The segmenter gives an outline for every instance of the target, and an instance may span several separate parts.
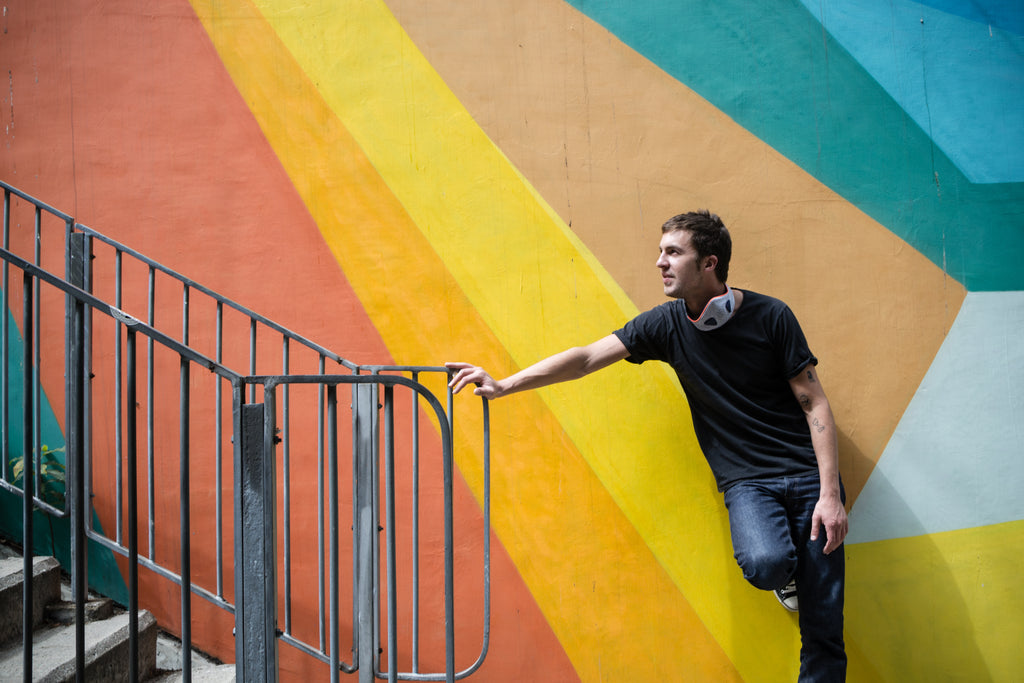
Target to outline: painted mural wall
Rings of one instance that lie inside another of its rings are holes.
[[[1011,681],[1023,667],[1024,599],[1017,576],[1024,533],[1024,169],[1024,7],[1011,0],[701,2],[601,0],[410,2],[406,0],[11,0],[2,8],[2,179],[358,363],[436,364],[466,359],[504,375],[561,349],[599,339],[663,298],[654,265],[662,221],[677,213],[706,206],[722,216],[734,236],[731,284],[781,297],[800,317],[836,415],[850,518],[846,630],[851,681]],[[690,427],[684,395],[667,367],[618,365],[577,382],[504,399],[492,405],[495,569],[491,654],[477,677],[484,681],[794,681],[800,640],[795,618],[743,580],[732,558],[725,513]],[[483,483],[473,417],[459,422],[459,485],[478,499]],[[231,658],[230,622],[197,630],[198,645]],[[316,677],[323,669],[286,657],[286,677]],[[60,374],[45,378],[49,397],[60,395]],[[459,512],[479,522],[478,506]]]

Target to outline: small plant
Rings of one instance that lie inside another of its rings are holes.
[[[36,492],[37,497],[52,506],[60,508],[64,505],[66,486],[66,471],[65,464],[58,459],[56,454],[65,451],[64,447],[50,449],[47,445],[43,445],[40,452],[39,463],[39,473],[40,490]],[[24,456],[20,455],[10,460],[12,484],[19,485],[24,489],[23,481],[25,465]]]

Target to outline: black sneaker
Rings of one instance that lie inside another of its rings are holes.
[[[783,607],[790,612],[797,612],[799,608],[798,598],[795,581],[790,581],[785,587],[774,591],[775,596]]]

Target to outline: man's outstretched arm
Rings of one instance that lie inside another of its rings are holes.
[[[455,394],[469,384],[475,384],[474,394],[489,399],[497,398],[513,393],[537,388],[561,382],[577,379],[628,357],[629,352],[618,337],[612,334],[586,346],[574,347],[551,356],[504,379],[496,380],[482,368],[467,363],[451,362],[445,364],[448,369],[457,370],[449,384]]]

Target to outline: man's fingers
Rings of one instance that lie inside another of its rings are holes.
[[[481,380],[479,376],[483,372],[481,368],[475,367],[468,363],[454,362],[446,362],[445,367],[450,370],[457,370],[450,381],[448,385],[453,391],[453,393],[458,393],[468,384],[472,382],[479,385]]]
[[[469,381],[467,370],[462,370],[457,373],[449,384],[449,386],[453,389],[453,393],[458,393]]]
[[[842,522],[837,520],[834,524],[829,525],[825,525],[826,535],[826,543],[824,549],[824,554],[829,554],[835,550],[843,543],[849,526]]]

